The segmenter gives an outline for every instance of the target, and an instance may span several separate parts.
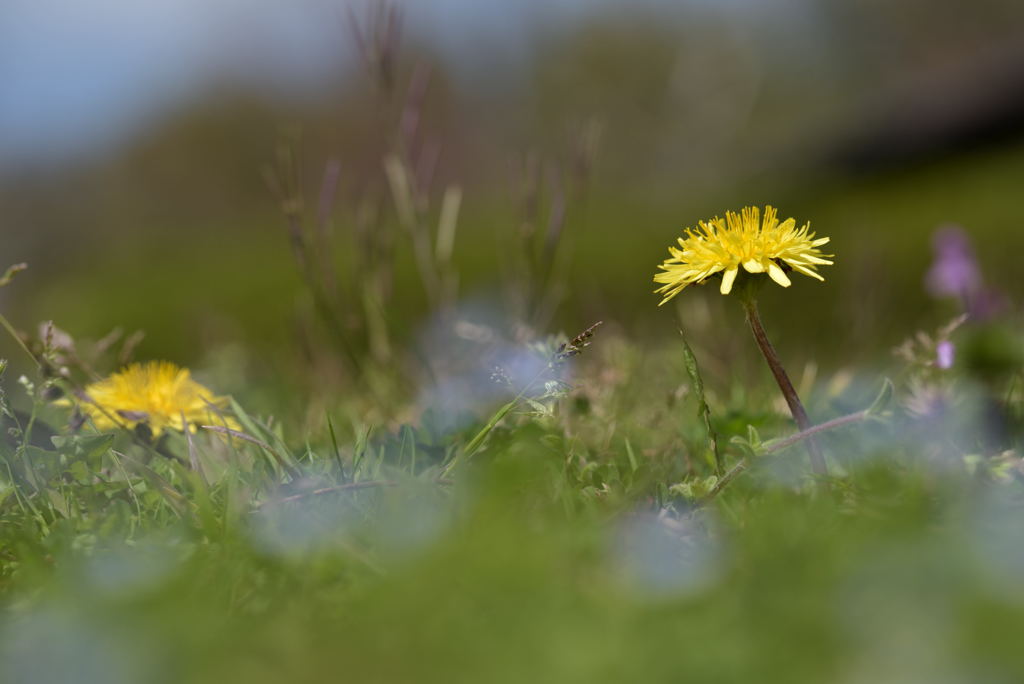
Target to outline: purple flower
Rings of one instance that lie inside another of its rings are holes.
[[[935,297],[956,296],[966,301],[981,288],[981,274],[967,233],[960,226],[948,225],[937,230],[932,238],[935,259],[926,277],[927,290]]]
[[[955,352],[955,346],[950,340],[944,340],[939,342],[936,348],[936,359],[935,363],[938,368],[945,370],[951,368],[954,362]]]
[[[935,258],[926,276],[926,287],[930,294],[936,297],[955,297],[960,300],[963,310],[974,320],[984,320],[996,316],[1007,308],[1007,301],[1003,293],[984,285],[980,269],[968,234],[957,225],[946,225],[936,230],[932,241]]]

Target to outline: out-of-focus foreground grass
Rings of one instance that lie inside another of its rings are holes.
[[[817,501],[779,488],[742,486],[712,513],[666,528],[653,515],[617,505],[587,503],[566,492],[556,455],[524,440],[465,489],[443,498],[373,494],[300,505],[280,518],[281,530],[266,538],[246,519],[189,530],[172,528],[127,546],[98,543],[88,550],[58,527],[47,543],[54,557],[18,552],[24,564],[5,594],[14,601],[5,620],[3,668],[8,681],[54,682],[215,681],[246,682],[348,680],[372,682],[524,681],[559,682],[702,679],[783,682],[858,681],[1015,681],[1024,670],[1014,635],[1021,622],[1019,506],[1008,501],[979,499],[967,482],[930,483],[921,473],[900,473],[890,464],[867,465],[852,479],[859,494]],[[386,552],[369,561],[347,547],[353,511],[370,503],[379,498],[381,519],[370,524]]]

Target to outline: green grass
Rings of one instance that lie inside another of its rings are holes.
[[[323,330],[285,253],[285,235],[263,214],[222,230],[196,231],[188,242],[138,237],[96,252],[81,270],[30,269],[6,289],[18,328],[49,317],[78,339],[79,357],[28,334],[29,353],[6,337],[0,471],[0,680],[23,682],[245,682],[350,680],[358,682],[887,681],[1019,681],[1024,675],[1018,635],[1024,619],[1022,355],[1023,332],[1016,313],[956,330],[957,360],[948,372],[935,368],[935,338],[919,339],[910,360],[893,357],[891,347],[954,316],[953,304],[929,302],[921,287],[932,229],[953,220],[971,229],[988,281],[1019,298],[1013,263],[1022,238],[1010,230],[1024,154],[1011,148],[864,181],[823,180],[775,198],[724,198],[727,205],[772,200],[832,237],[837,262],[823,286],[804,278],[788,290],[764,289],[764,318],[815,424],[852,415],[846,425],[816,435],[832,469],[829,479],[814,480],[792,423],[732,298],[691,290],[657,310],[650,277],[672,233],[699,216],[727,208],[673,206],[661,192],[594,192],[583,223],[570,224],[569,297],[548,328],[518,338],[498,295],[504,258],[494,231],[516,223],[493,201],[467,205],[455,254],[463,287],[488,311],[445,318],[428,311],[407,250],[397,260],[396,296],[381,316],[394,335],[391,356],[363,347],[357,369]],[[51,395],[117,369],[117,348],[94,355],[91,343],[116,326],[147,331],[136,356],[191,360],[199,380],[237,400],[236,416],[252,442],[200,430],[191,440],[173,432],[154,445],[142,433],[75,431]],[[564,362],[546,330],[578,330],[603,319],[584,352]],[[421,331],[429,320],[445,331],[468,318],[500,343],[447,336],[428,345]],[[487,380],[496,362],[512,377],[503,389]],[[925,397],[943,399],[920,415]]]
[[[86,682],[320,681],[330,678],[364,682],[589,681],[1014,681],[1024,674],[1015,632],[1024,621],[1019,436],[1016,425],[998,438],[978,426],[973,404],[955,405],[938,426],[912,417],[904,404],[912,390],[906,373],[969,397],[970,352],[948,376],[913,365],[898,376],[896,396],[875,407],[875,417],[820,436],[834,470],[827,490],[811,480],[802,445],[772,452],[771,439],[793,434],[774,389],[745,353],[725,367],[703,367],[704,398],[693,381],[693,363],[714,356],[700,344],[689,357],[680,342],[654,349],[600,329],[579,361],[569,394],[528,387],[510,411],[444,432],[425,416],[411,423],[367,423],[367,397],[338,399],[329,422],[268,426],[239,408],[243,429],[269,447],[201,432],[194,440],[203,475],[188,468],[188,443],[177,433],[154,446],[129,434],[41,437],[41,424],[59,425],[67,412],[41,400],[42,378],[35,388],[38,419],[33,435],[15,430],[0,450],[5,470],[0,502],[0,595],[4,604],[2,676],[9,681]],[[866,373],[839,392],[825,378],[804,397],[818,421],[868,407],[883,378]],[[1021,415],[1009,380],[1020,376],[1019,360],[1013,359],[984,390],[1006,415]],[[704,403],[727,469],[745,462],[747,470],[709,499],[714,473]],[[287,476],[269,448],[299,466],[301,478]],[[975,329],[958,338],[965,350],[990,331]],[[457,455],[465,454],[459,468],[438,479]],[[23,415],[7,425],[28,429]],[[7,381],[12,397],[25,392]]]

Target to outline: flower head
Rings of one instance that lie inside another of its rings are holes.
[[[955,346],[950,340],[942,340],[936,346],[936,352],[935,365],[942,370],[947,370],[953,366],[955,357]]]
[[[194,432],[198,423],[217,424],[227,423],[227,427],[238,428],[234,420],[220,417],[217,411],[226,405],[228,398],[214,396],[207,388],[192,379],[188,370],[165,361],[155,361],[143,364],[135,363],[108,377],[85,388],[85,395],[79,403],[80,408],[98,430],[107,430],[122,426],[133,428],[141,424],[147,425],[155,439],[167,428],[182,431],[187,427]]]
[[[933,236],[934,261],[926,276],[926,285],[930,293],[935,297],[952,296],[966,298],[981,289],[981,274],[970,239],[965,231],[958,226],[950,225],[938,229]]]
[[[729,294],[741,267],[750,274],[764,273],[781,286],[788,287],[791,283],[785,272],[794,270],[820,280],[824,280],[816,271],[816,266],[833,264],[817,248],[829,242],[829,238],[815,238],[807,223],[798,229],[792,217],[780,222],[775,208],[766,205],[762,221],[758,207],[744,207],[740,213],[727,212],[724,219],[718,217],[700,222],[697,230],[686,228],[685,237],[678,238],[679,247],[669,246],[670,257],[658,267],[663,270],[654,276],[654,281],[663,285],[654,292],[664,295],[660,305],[668,301],[690,284],[701,283],[716,273],[722,272],[721,294]]]
[[[1005,295],[998,290],[986,285],[969,236],[962,228],[954,225],[946,225],[937,230],[933,237],[934,261],[926,276],[925,284],[930,294],[937,298],[948,297],[957,297],[967,314],[974,320],[984,320],[992,318],[1004,312],[1008,305]]]

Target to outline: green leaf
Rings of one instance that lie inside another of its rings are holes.
[[[112,433],[106,434],[90,435],[53,436],[50,441],[59,452],[74,458],[88,460],[104,453],[113,445],[116,435]]]
[[[329,414],[326,417],[334,456],[339,469],[339,474],[344,477],[345,470],[334,427]]]
[[[629,439],[625,438],[625,445],[626,453],[630,464],[631,472],[635,474],[639,467],[635,454]]]
[[[693,480],[673,485],[669,489],[670,492],[678,495],[690,501],[697,501],[706,498],[719,482],[719,477],[712,475],[702,479]]]
[[[84,461],[79,460],[72,463],[68,470],[75,480],[81,484],[89,484],[92,480],[92,473],[86,465]]]
[[[16,490],[13,484],[9,482],[4,480],[0,480],[0,505]]]
[[[551,416],[552,412],[551,407],[537,400],[527,398],[526,401],[538,416]]]
[[[703,381],[701,376],[696,358],[681,329],[684,363],[693,391],[698,403],[697,410],[698,416],[703,422],[705,429],[708,449],[710,453],[709,464],[718,473],[722,473],[722,462],[718,442],[718,436],[711,423],[711,412],[706,400]]]
[[[455,457],[445,470],[445,473],[449,473],[460,461],[465,460],[473,456],[483,443],[486,438],[498,423],[517,406],[519,399],[518,397],[504,405],[495,412],[490,419],[465,448],[463,452]]]
[[[58,491],[50,488],[46,488],[45,493],[52,507],[64,517],[69,519],[70,515],[70,507],[65,497]]]
[[[730,443],[737,447],[747,458],[755,458],[760,456],[763,452],[761,443],[759,441],[753,442],[749,439],[738,436],[731,437]]]
[[[683,482],[673,485],[668,488],[669,492],[688,500],[693,500],[698,498],[693,489],[692,483]]]
[[[695,394],[701,403],[705,405],[704,388],[702,378],[700,374],[698,364],[692,349],[684,336],[682,339],[684,363]]]

